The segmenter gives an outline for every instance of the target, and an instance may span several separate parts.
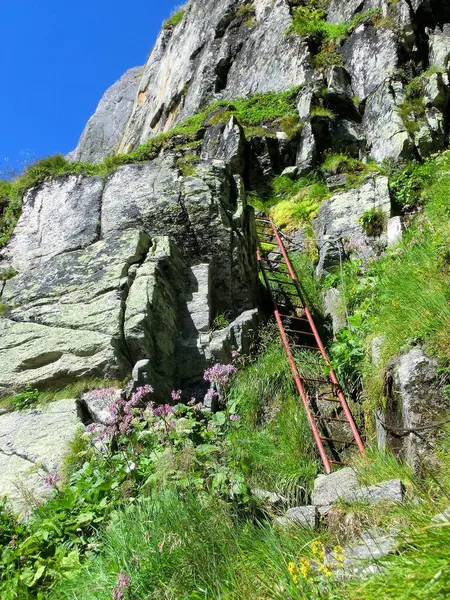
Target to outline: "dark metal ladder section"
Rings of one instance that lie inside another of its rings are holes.
[[[311,313],[306,303],[295,272],[278,229],[271,218],[261,218],[256,220],[257,224],[258,248],[257,256],[261,272],[266,286],[271,296],[275,318],[290,365],[297,390],[301,398],[316,445],[326,473],[331,473],[334,466],[339,466],[344,464],[340,454],[349,447],[356,447],[362,454],[366,451],[351,411],[333,370]],[[338,427],[344,430],[346,439],[336,439],[330,431],[330,427]],[[310,374],[306,371],[315,367],[319,368],[319,373]],[[322,408],[324,405],[332,407],[332,415]],[[299,364],[304,366],[299,371]]]

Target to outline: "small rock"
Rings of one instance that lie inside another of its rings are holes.
[[[270,505],[274,507],[279,507],[284,505],[288,502],[286,498],[276,493],[261,489],[251,489],[251,493],[264,503]]]
[[[354,496],[356,491],[360,489],[356,473],[351,467],[346,467],[328,475],[319,475],[315,480],[312,498],[313,504],[317,506],[326,506],[332,504],[339,499],[346,499]]]
[[[287,167],[283,170],[282,175],[283,176],[290,177],[288,178],[294,179],[296,178],[298,171],[298,167],[296,166],[289,166],[291,167]]]
[[[340,188],[345,187],[346,184],[348,180],[348,174],[344,173],[340,174],[329,177],[326,180],[326,184],[329,190],[332,191]]]
[[[394,480],[387,481],[368,487],[364,487],[355,491],[355,498],[366,501],[370,504],[376,504],[383,501],[402,502],[404,497],[404,488],[400,479],[392,479]]]
[[[431,520],[431,523],[435,524],[448,523],[450,522],[450,507],[449,507],[439,514],[434,516]]]
[[[388,221],[387,234],[387,239],[388,247],[391,247],[399,243],[402,239],[402,230],[403,232],[401,216],[391,217]]]
[[[318,511],[316,506],[302,506],[289,509],[284,517],[278,517],[275,521],[277,524],[282,526],[297,525],[304,527],[315,529],[318,525]]]

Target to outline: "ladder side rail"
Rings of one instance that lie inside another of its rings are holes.
[[[269,218],[281,252],[288,268],[290,276],[295,284],[307,318],[324,361],[329,369],[329,377],[331,381],[336,387],[338,397],[340,401],[354,438],[361,453],[365,453],[365,448],[352,413],[349,407],[346,399],[343,393],[336,375],[332,367],[320,336],[315,324],[311,313],[307,305],[299,285],[297,276],[290,260],[283,241],[280,236],[277,227],[272,218]]]
[[[319,431],[310,408],[307,395],[300,378],[296,364],[290,348],[277,305],[273,296],[271,288],[266,275],[264,267],[262,263],[261,256],[258,249],[257,256],[266,286],[269,291],[272,301],[275,319],[281,336],[285,352],[287,356],[297,389],[302,401],[310,428],[312,432],[321,459],[326,473],[328,474],[332,472],[332,468],[328,457]]]

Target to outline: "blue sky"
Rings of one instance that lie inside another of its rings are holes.
[[[3,25],[0,58],[0,172],[7,165],[20,166],[25,161],[59,153],[66,153],[75,147],[84,126],[96,107],[105,90],[129,68],[144,64],[159,31],[163,20],[169,16],[181,0],[76,0],[72,3],[61,0],[0,0],[2,5],[1,16]]]

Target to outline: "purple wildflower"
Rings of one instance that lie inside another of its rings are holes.
[[[116,585],[112,592],[112,600],[121,600],[125,597],[125,593],[126,589],[130,587],[131,583],[130,577],[126,573],[121,572],[118,576]]]
[[[187,405],[192,407],[193,406],[197,403],[197,399],[195,397],[191,397],[191,399],[188,403],[187,401]]]
[[[86,432],[91,433],[95,433],[99,429],[99,425],[97,423],[93,423],[89,425],[88,425],[86,429]]]
[[[239,351],[237,349],[233,348],[231,354],[232,358],[234,359],[239,357],[240,355]]]
[[[241,418],[239,415],[235,414],[231,414],[229,418],[230,418],[230,421],[234,422],[238,422],[242,419]]]
[[[235,366],[230,364],[227,365],[218,363],[207,369],[204,373],[204,379],[219,386],[222,386],[227,384],[230,378],[237,370]]]
[[[168,404],[164,404],[164,405],[159,406],[153,410],[153,416],[155,417],[159,417],[164,418],[176,412],[176,409],[172,406]]]
[[[44,478],[44,484],[48,487],[52,488],[56,488],[61,479],[59,475],[55,472],[51,472],[53,473],[48,473]]]
[[[172,400],[177,401],[179,401],[181,397],[182,393],[182,390],[176,390],[178,391],[173,391],[171,392],[171,396]]]

